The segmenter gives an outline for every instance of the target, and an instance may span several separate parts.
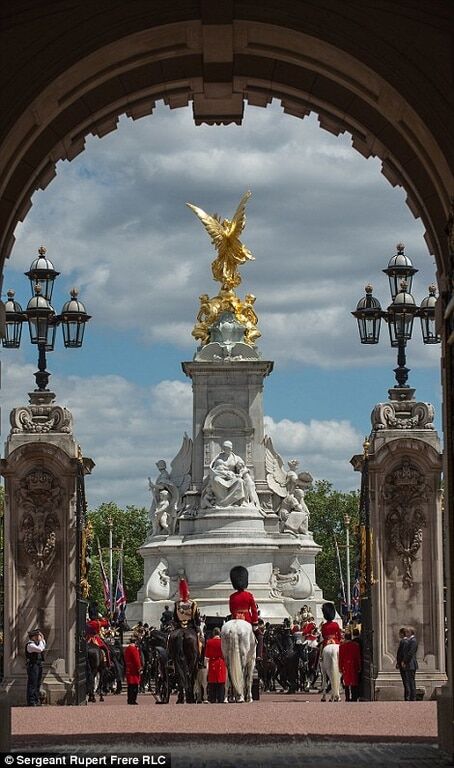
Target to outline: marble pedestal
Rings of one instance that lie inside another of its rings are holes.
[[[229,576],[230,569],[236,565],[243,565],[249,570],[249,587],[256,597],[262,619],[281,624],[284,618],[294,617],[306,603],[311,608],[317,619],[321,619],[322,594],[315,581],[315,558],[320,549],[310,533],[294,535],[280,532],[276,510],[282,499],[276,499],[267,482],[266,453],[264,438],[263,395],[264,380],[272,371],[273,363],[261,360],[256,350],[243,343],[234,347],[242,353],[240,358],[229,357],[229,351],[218,344],[207,344],[193,361],[183,363],[183,370],[191,378],[193,387],[193,430],[191,468],[191,485],[184,497],[183,511],[178,524],[178,535],[154,536],[138,550],[144,559],[144,583],[136,602],[128,605],[127,614],[129,622],[141,620],[157,626],[164,606],[176,598],[179,576],[185,576],[190,586],[191,595],[198,603],[203,614],[224,617],[228,614],[228,597],[233,591]],[[226,440],[232,441],[234,453],[241,457],[254,481],[261,508],[246,505],[205,508],[202,499],[202,488],[213,461]]]
[[[204,615],[225,617],[228,613],[228,599],[232,591],[229,573],[232,566],[244,564],[249,570],[249,587],[255,596],[263,619],[272,623],[281,623],[285,618],[294,617],[306,603],[317,618],[321,619],[322,594],[315,581],[315,556],[321,550],[310,535],[300,536],[279,533],[277,516],[271,514],[266,516],[255,507],[235,506],[218,509],[199,510],[197,517],[183,516],[180,520],[178,535],[154,537],[139,550],[144,560],[144,586],[137,596],[137,601],[127,606],[128,621],[141,621],[157,626],[164,607],[176,598],[179,576],[186,576],[192,593]]]

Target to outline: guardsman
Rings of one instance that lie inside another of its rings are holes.
[[[233,619],[242,619],[250,623],[257,641],[257,648],[256,659],[261,660],[263,651],[263,635],[258,629],[258,611],[256,601],[254,596],[251,592],[247,591],[248,583],[248,572],[246,568],[242,566],[234,566],[230,572],[230,578],[232,585],[236,591],[230,595],[229,602],[229,607],[230,613]]]
[[[342,637],[342,632],[339,625],[335,620],[335,608],[334,604],[329,602],[322,605],[322,612],[325,619],[321,626],[321,632],[323,640],[323,648],[329,643],[333,642],[340,644]]]

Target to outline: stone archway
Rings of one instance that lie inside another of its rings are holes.
[[[152,111],[155,102],[161,99],[172,108],[193,104],[195,123],[241,122],[244,102],[264,107],[273,98],[280,99],[286,112],[302,117],[310,111],[318,112],[321,126],[334,132],[349,131],[357,151],[382,158],[384,174],[392,184],[401,184],[407,191],[410,208],[425,221],[427,246],[436,259],[441,297],[439,313],[444,337],[443,357],[447,506],[446,541],[453,543],[452,516],[453,493],[452,458],[454,369],[450,341],[452,334],[452,264],[444,231],[454,187],[454,131],[452,74],[454,10],[449,0],[435,0],[423,7],[404,0],[347,1],[243,0],[177,0],[173,2],[134,0],[127,4],[111,0],[88,4],[80,0],[32,3],[19,0],[1,10],[3,68],[0,73],[4,107],[0,119],[0,263],[11,254],[15,224],[25,217],[34,191],[49,184],[59,160],[70,160],[82,151],[86,134],[104,135],[115,128],[120,113],[135,119]],[[440,732],[451,739],[454,710],[451,687]],[[453,589],[448,597],[450,628],[453,620]],[[453,581],[453,562],[447,567],[448,581]],[[450,651],[449,671],[452,679],[454,660]]]

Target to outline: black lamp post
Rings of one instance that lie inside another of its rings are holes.
[[[29,278],[32,291],[32,297],[24,311],[14,297],[14,291],[8,291],[8,300],[5,305],[5,321],[6,329],[2,344],[6,348],[19,348],[23,322],[28,321],[31,343],[37,345],[39,353],[38,362],[38,370],[35,374],[37,387],[35,391],[46,392],[50,374],[47,370],[46,352],[53,351],[57,326],[62,324],[64,346],[73,348],[82,346],[85,324],[90,318],[83,305],[77,298],[77,291],[71,290],[71,299],[64,304],[60,315],[56,314],[54,309],[50,303],[55,279],[60,273],[55,270],[51,261],[45,257],[46,250],[42,245],[39,249],[39,257],[32,262],[30,270],[24,274]]]
[[[392,301],[386,311],[382,309],[380,303],[372,294],[372,286],[366,285],[365,296],[360,299],[353,314],[357,319],[361,343],[366,344],[378,344],[382,319],[388,324],[391,346],[398,349],[397,366],[394,370],[398,387],[400,390],[410,389],[407,383],[409,370],[406,366],[406,346],[412,335],[414,318],[420,317],[422,335],[424,344],[440,343],[440,337],[436,331],[435,320],[436,289],[434,285],[429,286],[429,294],[418,307],[410,291],[414,274],[418,271],[404,252],[404,244],[398,243],[397,252],[390,260],[387,268],[383,270],[388,276]],[[401,397],[406,400],[408,396],[402,391]]]

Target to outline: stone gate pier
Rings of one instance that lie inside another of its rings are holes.
[[[55,403],[55,394],[46,390],[29,394],[30,404],[11,411],[11,428],[5,447],[5,457],[1,462],[1,472],[5,479],[4,613],[4,677],[0,692],[7,693],[11,705],[24,705],[26,700],[25,647],[30,629],[39,626],[47,640],[42,687],[50,704],[77,703],[77,688],[79,684],[77,616],[81,550],[81,523],[83,512],[80,508],[81,481],[94,465],[91,459],[83,458],[73,433],[71,412]]]
[[[403,699],[403,687],[396,661],[399,627],[409,625],[414,627],[418,643],[416,683],[426,699],[435,696],[435,690],[446,683],[445,662],[445,625],[443,595],[442,498],[441,485],[442,457],[439,437],[433,426],[434,410],[432,405],[414,399],[414,388],[397,387],[389,390],[389,401],[376,405],[372,413],[372,427],[368,457],[371,552],[371,596],[373,643],[373,672],[376,700]],[[355,470],[363,469],[364,456],[356,456],[351,460]]]

